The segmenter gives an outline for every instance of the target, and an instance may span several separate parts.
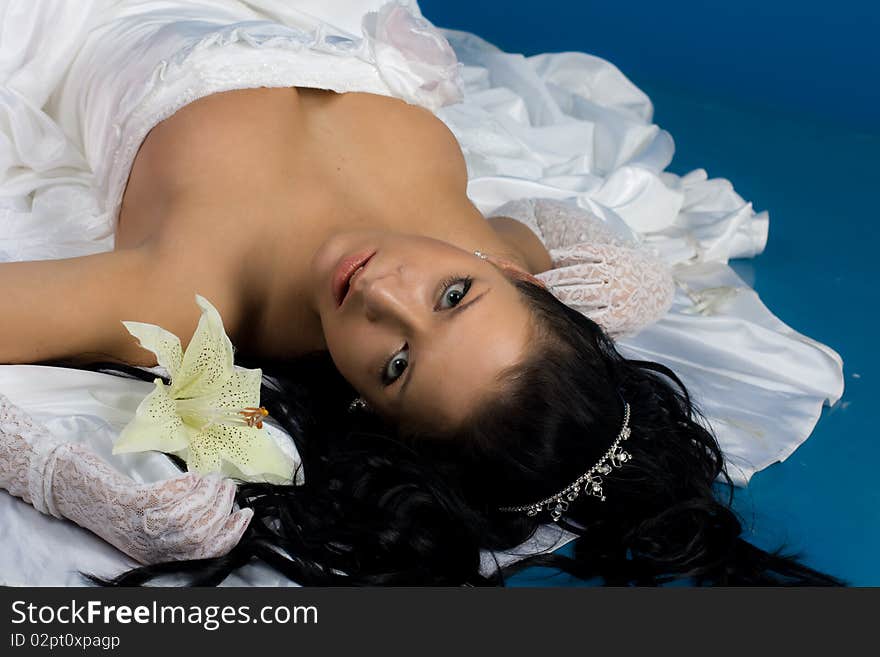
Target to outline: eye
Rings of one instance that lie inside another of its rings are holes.
[[[440,302],[439,309],[446,309],[457,306],[466,295],[471,287],[473,279],[467,276],[458,276],[445,281],[443,285],[443,293]]]
[[[435,310],[445,310],[457,306],[467,294],[474,280],[470,276],[459,275],[450,278],[442,282],[441,287],[443,291],[441,299]],[[379,375],[384,386],[390,386],[401,377],[409,364],[409,349],[407,343],[403,348],[393,354],[381,368]]]
[[[408,365],[409,357],[409,352],[408,345],[404,345],[402,349],[393,354],[383,367],[380,373],[380,377],[384,386],[388,386],[394,383],[403,373]]]

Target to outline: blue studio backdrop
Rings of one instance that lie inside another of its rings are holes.
[[[664,3],[634,0],[622,4],[589,0],[563,2],[420,0],[422,11],[436,26],[474,32],[505,51],[533,55],[543,52],[582,51],[610,60],[652,99],[655,122],[674,137],[677,151],[669,170],[680,175],[704,167],[711,178],[728,178],[742,197],[771,215],[767,249],[757,258],[730,262],[778,317],[798,331],[835,349],[844,358],[845,393],[834,407],[825,407],[812,436],[787,459],[756,474],[747,488],[736,490],[735,506],[743,521],[746,539],[769,551],[785,544],[811,566],[859,586],[880,586],[880,477],[876,473],[880,459],[876,412],[880,389],[875,331],[879,317],[875,267],[879,215],[875,194],[880,176],[880,3],[846,0],[833,3],[787,0],[684,1]],[[535,567],[515,577],[511,584],[526,586],[583,584]]]

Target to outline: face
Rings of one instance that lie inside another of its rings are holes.
[[[314,303],[320,317],[326,345],[338,370],[377,413],[400,424],[441,423],[454,426],[473,411],[484,396],[499,388],[498,373],[524,359],[532,332],[531,315],[510,279],[495,265],[451,244],[427,237],[382,231],[360,231],[337,234],[322,245],[312,260]],[[342,304],[338,305],[332,282],[343,264],[371,255],[365,266],[351,277]]]

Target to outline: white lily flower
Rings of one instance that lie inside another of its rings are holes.
[[[195,300],[203,311],[196,330],[184,354],[178,337],[156,325],[137,322],[123,321],[124,326],[144,347],[155,354],[159,365],[167,369],[172,382],[167,387],[159,377],[154,380],[156,387],[139,405],[135,417],[122,431],[113,448],[114,454],[155,450],[175,454],[185,460],[189,470],[203,474],[217,472],[248,481],[264,481],[290,484],[295,464],[273,441],[262,428],[262,419],[267,413],[259,404],[262,370],[242,368],[234,365],[232,344],[225,332],[221,318],[215,307],[198,293]]]

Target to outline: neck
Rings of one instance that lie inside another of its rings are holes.
[[[487,220],[465,195],[454,207],[440,215],[445,218],[453,216],[459,220],[452,222],[447,220],[436,224],[423,226],[421,230],[415,229],[413,232],[445,241],[470,252],[477,250],[494,256],[498,256],[512,262],[529,273],[537,273],[544,270],[539,268],[540,264],[535,261],[534,254],[525,245],[519,233],[500,227],[492,220]]]

